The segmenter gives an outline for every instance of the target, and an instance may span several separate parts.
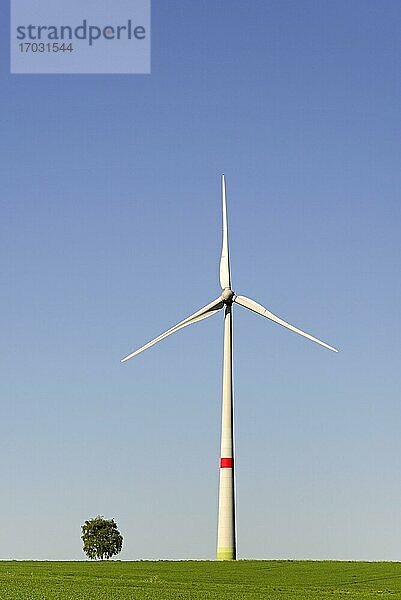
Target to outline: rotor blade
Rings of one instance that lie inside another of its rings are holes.
[[[220,264],[220,282],[222,289],[231,288],[230,275],[229,256],[228,239],[227,214],[226,199],[226,190],[225,177],[223,173],[222,178],[222,203],[223,225],[223,236],[221,257]]]
[[[332,347],[324,342],[286,322],[272,313],[264,307],[256,302],[248,298],[241,296],[235,296],[233,301],[265,317],[282,326],[303,336],[335,352],[339,352],[336,348]]]
[[[135,356],[158,342],[182,328],[206,318],[214,314],[223,307],[224,304],[220,297],[215,300],[192,315],[188,317],[157,337],[140,348],[122,359],[121,362],[124,362]]]

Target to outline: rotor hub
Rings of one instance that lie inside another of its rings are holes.
[[[225,288],[222,293],[221,297],[225,304],[232,304],[234,296],[234,292],[229,288]]]

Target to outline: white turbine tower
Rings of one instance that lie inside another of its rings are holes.
[[[338,352],[335,348],[290,324],[275,315],[258,303],[246,297],[236,295],[231,288],[228,237],[225,178],[222,174],[223,239],[220,266],[220,281],[222,292],[220,296],[210,303],[129,355],[123,358],[121,362],[125,362],[178,330],[215,314],[224,308],[224,342],[223,365],[222,414],[219,498],[217,552],[217,560],[236,560],[235,509],[234,468],[233,423],[232,361],[232,310],[233,302],[257,313],[278,324],[333,351]]]

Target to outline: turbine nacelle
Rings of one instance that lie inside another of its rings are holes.
[[[224,303],[228,305],[230,305],[233,303],[235,296],[234,292],[229,287],[225,287],[221,295],[221,298]]]

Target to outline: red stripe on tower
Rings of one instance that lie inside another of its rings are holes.
[[[220,468],[233,468],[233,458],[221,458],[220,461]]]

